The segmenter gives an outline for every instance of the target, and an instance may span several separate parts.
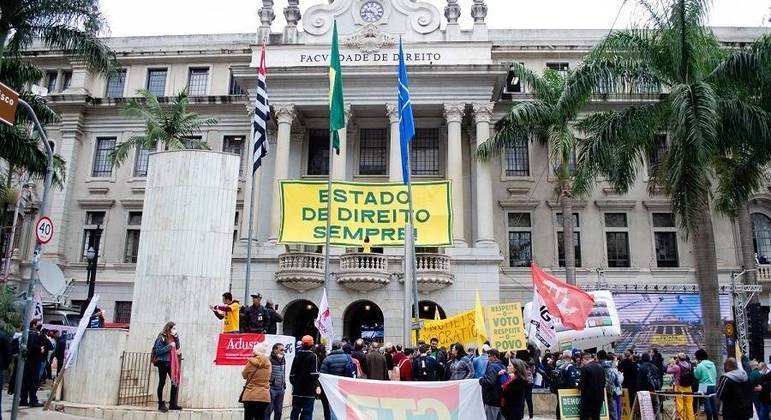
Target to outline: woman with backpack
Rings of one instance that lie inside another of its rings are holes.
[[[697,365],[694,371],[695,378],[698,383],[698,391],[704,395],[713,395],[716,391],[717,372],[714,363],[710,361],[706,351],[702,349],[698,349],[695,353],[695,357],[697,361]],[[705,413],[708,420],[718,420],[718,415],[717,404],[714,396],[704,398]]]
[[[687,420],[695,420],[695,416],[693,406],[693,386],[695,382],[693,367],[687,360],[687,356],[683,353],[679,353],[676,357],[671,359],[666,373],[673,374],[674,378],[674,385],[675,391],[678,395],[675,397],[677,416],[678,419]]]
[[[174,410],[182,410],[178,403],[178,390],[181,374],[181,347],[174,322],[167,322],[155,341],[152,352],[152,363],[158,368],[159,376],[159,380],[157,389],[158,405],[159,412],[167,412],[169,409]],[[165,385],[167,375],[171,381],[170,399],[168,409],[163,399],[163,392]]]

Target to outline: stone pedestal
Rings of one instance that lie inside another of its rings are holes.
[[[207,306],[221,302],[221,294],[229,289],[232,250],[232,220],[235,213],[239,160],[237,155],[199,150],[183,150],[154,153],[150,157],[144,205],[142,229],[134,287],[130,332],[126,349],[131,352],[149,352],[156,338],[167,321],[176,322],[183,352],[183,381],[180,391],[180,405],[189,408],[220,408],[235,407],[243,382],[240,376],[240,366],[230,367],[214,365],[218,334],[221,330],[222,321],[217,320]]]
[[[78,358],[75,364],[67,370],[63,387],[63,398],[69,402],[103,405],[114,405],[118,404],[118,399],[121,370],[121,359],[128,335],[128,330],[110,329],[87,329],[79,346]]]

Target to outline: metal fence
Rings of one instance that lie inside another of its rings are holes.
[[[122,358],[122,363],[120,376],[119,389],[118,405],[141,406],[151,405],[153,401],[153,395],[150,388],[152,367],[151,358],[151,353],[133,352],[124,352]]]

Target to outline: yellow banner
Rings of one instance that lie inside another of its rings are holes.
[[[379,184],[333,182],[331,196],[330,243],[339,246],[362,246],[365,238],[369,236],[370,246],[404,246],[405,228],[409,214],[407,187],[399,183]],[[326,181],[281,181],[281,224],[279,244],[325,244],[328,194]],[[449,181],[412,183],[415,240],[416,246],[452,246],[451,188]]]
[[[524,323],[522,315],[522,311],[520,303],[503,304],[493,305],[486,307],[486,314],[488,329],[488,335],[491,346],[503,352],[510,351],[523,350],[527,349],[524,331]]]
[[[425,320],[423,326],[420,331],[420,339],[427,343],[433,338],[439,339],[439,347],[444,347],[448,349],[455,343],[460,343],[465,346],[476,345],[475,310],[469,310],[439,321]],[[415,346],[415,337],[413,332],[412,342]]]

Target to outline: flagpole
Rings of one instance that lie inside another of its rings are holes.
[[[411,173],[410,153],[411,147],[411,142],[407,144],[406,164],[410,173],[407,184],[408,194],[408,208],[409,212],[407,228],[409,229],[409,236],[412,240],[406,246],[411,246],[410,260],[409,262],[412,280],[410,285],[405,284],[405,287],[412,287],[413,309],[412,313],[416,323],[414,327],[416,339],[416,346],[420,338],[419,307],[419,300],[417,284],[417,278],[416,259],[414,233],[413,220],[413,201],[412,196]]]

